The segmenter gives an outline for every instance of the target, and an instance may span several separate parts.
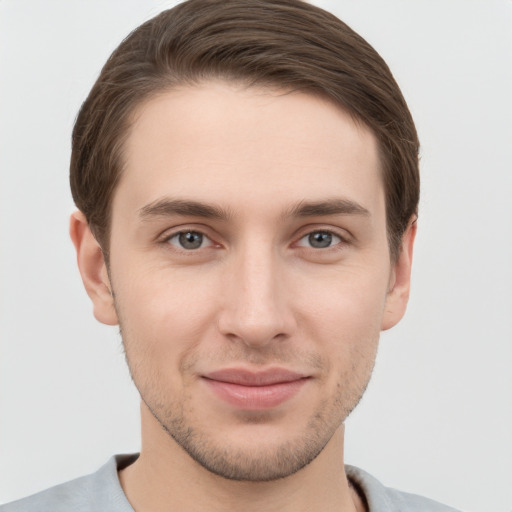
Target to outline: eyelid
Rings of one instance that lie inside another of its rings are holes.
[[[296,244],[300,247],[305,247],[316,250],[324,250],[331,249],[341,244],[346,243],[344,239],[338,234],[332,231],[324,230],[314,230],[305,234],[297,240]],[[319,233],[328,234],[340,241],[333,241],[332,245],[325,247],[313,247],[309,245],[304,244],[303,246],[300,242],[315,233]]]
[[[165,229],[154,239],[157,243],[168,244],[170,239],[182,233],[193,232],[201,234],[211,242],[207,247],[202,247],[202,249],[214,246],[221,247],[224,245],[216,240],[220,237],[215,233],[211,233],[212,229],[205,225],[192,223],[190,224],[184,224]],[[310,234],[318,232],[328,233],[342,240],[324,249],[324,250],[336,247],[340,244],[344,246],[353,243],[353,235],[345,229],[340,227],[327,226],[320,224],[310,224],[312,225],[303,226],[294,233],[292,245],[297,246],[299,241]],[[322,249],[308,247],[311,249],[317,251]],[[194,252],[190,250],[183,249],[183,251],[190,252]],[[305,245],[300,247],[309,248]]]
[[[196,251],[210,247],[219,247],[222,245],[216,241],[216,237],[211,233],[211,229],[204,225],[184,224],[185,225],[176,226],[165,230],[156,237],[156,242],[166,245],[165,244],[171,245],[178,250],[180,250],[179,246],[169,243],[171,239],[181,234],[191,232],[201,234],[206,239],[210,241],[208,245],[195,250]],[[189,253],[194,252],[194,250],[188,250],[181,247],[181,251]]]
[[[155,238],[155,240],[160,242],[164,242],[172,237],[177,235],[181,233],[191,232],[195,232],[199,233],[208,238],[212,239],[211,231],[208,227],[204,225],[191,223],[189,225],[188,223],[170,227],[168,227],[160,232]]]
[[[303,226],[298,230],[293,238],[295,239],[294,246],[300,240],[309,235],[316,232],[328,233],[341,239],[342,244],[351,244],[354,240],[353,235],[348,231],[344,228],[331,226],[327,226],[323,224],[310,224],[312,225]]]
[[[206,235],[197,231],[186,230],[175,233],[166,239],[166,243],[175,246],[178,250],[182,250],[188,252],[192,252],[197,251],[201,249],[204,249],[213,245],[213,241]],[[192,233],[197,234],[201,236],[201,244],[199,247],[191,248],[182,247],[179,242],[179,237],[184,234],[189,234]],[[178,239],[176,244],[172,242],[176,237]]]

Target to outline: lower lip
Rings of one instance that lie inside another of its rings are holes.
[[[290,399],[298,393],[307,380],[307,377],[289,382],[285,382],[262,386],[247,386],[209,379],[203,379],[207,384],[218,397],[229,404],[237,408],[247,410],[263,410],[275,407]]]

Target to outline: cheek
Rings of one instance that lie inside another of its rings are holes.
[[[389,276],[387,271],[381,271],[369,265],[353,265],[349,267],[311,275],[297,273],[290,278],[290,285],[293,281],[293,292],[291,296],[295,302],[295,307],[304,317],[304,321],[313,321],[322,325],[325,330],[336,332],[350,332],[379,331],[386,300]]]
[[[150,268],[138,274],[130,272],[130,279],[120,280],[124,286],[115,287],[116,281],[113,275],[113,281],[116,297],[116,304],[124,341],[128,355],[138,360],[151,360],[153,364],[179,365],[182,358],[198,344],[200,338],[204,333],[206,326],[213,325],[213,300],[211,283],[188,272],[178,272],[174,269]]]
[[[298,330],[305,335],[306,339],[313,340],[319,350],[327,354],[331,369],[335,369],[333,379],[341,374],[358,372],[364,375],[371,373],[377,349],[387,290],[387,276],[381,273],[373,272],[368,268],[335,273],[323,279],[317,279],[300,283],[296,290]],[[309,293],[300,295],[299,289],[308,289]]]

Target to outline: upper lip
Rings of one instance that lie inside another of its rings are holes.
[[[248,386],[266,386],[276,384],[296,381],[307,377],[306,375],[282,368],[272,368],[261,371],[252,371],[245,369],[233,368],[214,371],[203,375],[204,378],[217,381]]]

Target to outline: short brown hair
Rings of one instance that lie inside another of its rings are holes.
[[[111,199],[123,169],[123,144],[129,130],[132,113],[139,104],[155,94],[179,85],[196,84],[212,78],[232,80],[251,86],[269,86],[284,90],[297,90],[319,95],[332,101],[372,130],[378,139],[386,201],[387,230],[391,256],[395,259],[400,249],[401,238],[412,216],[416,214],[419,199],[418,140],[413,120],[398,86],[385,62],[365,40],[332,14],[300,0],[188,0],[144,23],[130,34],[110,56],[79,112],[73,131],[70,176],[72,195],[77,206],[85,215],[98,241],[108,257]]]

